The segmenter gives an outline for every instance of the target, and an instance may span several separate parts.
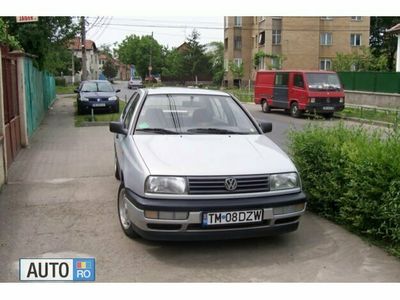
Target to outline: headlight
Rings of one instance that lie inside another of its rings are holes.
[[[276,190],[291,189],[300,187],[300,181],[297,173],[292,172],[294,173],[288,173],[276,174],[270,175],[270,190],[272,191]]]
[[[317,99],[313,98],[309,98],[310,103],[315,103],[315,100]]]
[[[109,97],[108,100],[113,101],[117,100],[118,98],[115,96],[111,96],[113,97]]]
[[[186,193],[187,189],[186,179],[182,177],[174,177],[154,176],[149,176],[146,181],[145,186],[145,192],[148,193],[172,194],[182,194]]]
[[[345,102],[344,101],[344,98],[340,98],[339,101],[341,103]]]
[[[88,101],[90,100],[86,97],[82,96],[80,97],[80,101]]]

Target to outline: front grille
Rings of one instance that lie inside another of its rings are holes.
[[[88,101],[94,102],[98,102],[99,100],[97,99],[100,99],[100,101],[108,101],[108,97],[92,97],[88,99],[90,100]]]
[[[205,177],[188,177],[189,189],[189,194],[219,194],[242,193],[249,193],[264,192],[269,191],[269,176],[264,174],[265,175],[254,175],[232,176]],[[236,179],[237,183],[237,188],[232,191],[226,189],[225,184],[225,180],[228,178],[232,178]]]
[[[338,97],[320,97],[316,98],[316,103],[325,104],[336,104],[340,102],[340,98]]]

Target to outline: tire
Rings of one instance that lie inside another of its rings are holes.
[[[117,204],[118,216],[120,223],[122,229],[125,234],[126,235],[131,238],[134,239],[138,238],[139,236],[134,230],[130,221],[127,216],[126,210],[125,193],[125,188],[123,184],[124,183],[121,183],[118,192],[118,199]]]
[[[299,109],[298,104],[297,102],[293,102],[290,107],[290,115],[295,118],[298,118],[302,116],[303,112]]]
[[[120,170],[118,162],[115,156],[114,168],[115,170],[115,178],[118,180],[120,180]]]
[[[261,107],[263,112],[265,113],[269,113],[271,110],[270,106],[268,104],[267,100],[262,100],[261,103]]]

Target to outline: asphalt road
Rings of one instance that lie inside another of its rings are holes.
[[[116,200],[118,183],[113,176],[113,153],[112,136],[106,127],[87,127],[75,128],[73,124],[73,98],[62,98],[57,101],[32,139],[31,146],[21,151],[9,171],[9,182],[0,193],[0,281],[18,281],[18,259],[24,257],[94,257],[96,261],[96,280],[103,282],[194,282],[198,281],[215,282],[282,282],[400,282],[400,261],[380,249],[367,243],[344,229],[310,213],[303,217],[298,231],[281,236],[242,240],[203,242],[151,242],[140,239],[133,241],[124,235],[118,222]],[[292,125],[299,131],[309,120],[303,119],[293,119],[281,113],[262,114],[256,106],[248,104],[249,109],[258,118],[264,118],[273,122],[274,130],[269,136],[280,145],[285,145],[285,131]],[[128,94],[132,91],[122,91]]]

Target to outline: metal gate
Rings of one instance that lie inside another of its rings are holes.
[[[3,95],[4,121],[5,129],[4,136],[6,144],[7,168],[11,165],[17,155],[18,152],[21,148],[21,138],[20,121],[19,108],[18,85],[17,60],[16,58],[9,54],[8,49],[3,47],[1,52],[2,54],[2,67],[3,89]]]

